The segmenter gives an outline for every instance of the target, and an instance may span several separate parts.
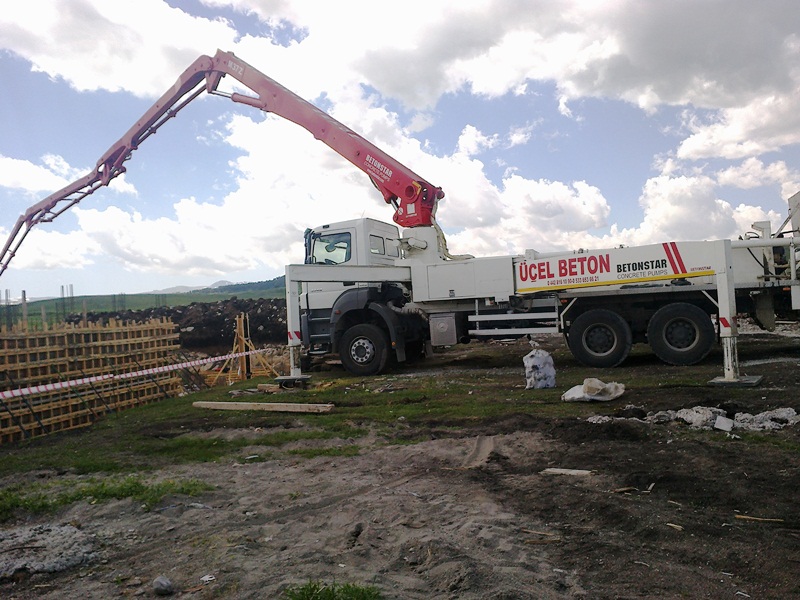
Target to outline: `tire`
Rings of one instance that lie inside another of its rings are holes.
[[[383,330],[376,325],[368,324],[358,324],[347,329],[342,337],[339,348],[339,353],[342,363],[346,370],[355,375],[376,375],[383,371],[388,361],[389,345],[387,337]]]
[[[593,309],[577,317],[570,327],[567,338],[568,345],[572,353],[578,361],[587,366],[602,368],[616,367],[628,357],[632,344],[632,333],[629,325],[618,313],[604,309]]]
[[[685,366],[695,364],[703,359],[709,353],[716,339],[716,332],[712,321],[705,311],[692,304],[684,303],[673,303],[664,306],[657,311],[649,321],[647,332],[648,342],[654,353],[666,364]]]

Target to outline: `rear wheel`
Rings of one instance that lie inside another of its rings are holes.
[[[648,342],[655,354],[664,362],[674,365],[692,365],[703,359],[710,351],[714,343],[716,335],[714,326],[710,318],[703,310],[692,304],[684,303],[671,303],[659,309],[650,320],[647,331]]]
[[[577,317],[570,327],[567,339],[569,347],[573,355],[582,363],[588,366],[604,368],[618,366],[628,357],[632,344],[632,334],[629,325],[618,313],[604,309],[595,309],[586,312]]]
[[[351,327],[345,332],[341,340],[339,353],[342,363],[346,370],[356,375],[374,375],[382,372],[388,362],[389,344],[385,332],[378,326],[371,324],[359,324]]]

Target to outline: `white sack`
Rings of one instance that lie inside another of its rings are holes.
[[[624,384],[613,382],[607,384],[596,378],[588,378],[580,385],[574,386],[562,395],[562,400],[567,402],[582,401],[609,401],[617,398],[623,394],[625,390]]]
[[[534,349],[522,359],[525,367],[526,389],[535,389],[552,388],[556,386],[555,377],[556,374],[552,357],[549,353],[541,349]]]

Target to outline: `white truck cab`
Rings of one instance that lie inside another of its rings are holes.
[[[409,290],[388,276],[386,282],[366,282],[341,278],[335,281],[307,281],[302,283],[300,297],[300,317],[302,340],[310,356],[338,352],[348,369],[355,373],[371,374],[388,362],[390,349],[404,357],[406,340],[423,339],[422,325],[417,318],[407,326],[400,321],[408,320],[393,309],[404,305]],[[343,267],[377,268],[376,272],[382,272],[381,267],[393,267],[402,257],[400,234],[397,226],[372,219],[366,218],[329,224],[307,230],[305,236],[305,265],[320,267],[330,266],[333,272],[343,272]]]
[[[400,234],[396,226],[373,219],[364,218],[323,225],[305,232],[306,251],[305,264],[393,265],[395,260],[400,257]]]

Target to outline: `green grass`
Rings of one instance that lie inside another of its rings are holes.
[[[771,434],[767,433],[750,432],[735,430],[736,434],[744,441],[751,444],[760,445],[772,446],[780,450],[795,454],[800,454],[800,442]]]
[[[368,429],[357,425],[340,414],[333,419],[318,421],[312,416],[303,418],[259,411],[214,411],[192,407],[192,402],[200,400],[228,401],[231,387],[221,387],[191,395],[167,400],[107,415],[88,429],[40,438],[10,446],[0,447],[0,477],[37,470],[55,470],[86,474],[97,473],[120,474],[140,473],[170,465],[244,458],[243,449],[248,448],[246,455],[262,454],[252,447],[278,448],[288,443],[309,440],[357,439],[366,435]],[[313,391],[283,395],[287,401],[316,402]],[[232,388],[254,387],[261,379],[238,384]],[[236,435],[223,435],[227,430],[237,430]]]
[[[367,431],[359,428],[342,427],[329,430],[312,430],[302,429],[283,431],[252,437],[244,435],[230,439],[200,436],[190,433],[175,437],[146,435],[135,431],[121,432],[118,436],[110,435],[108,429],[98,423],[97,428],[107,431],[88,431],[66,436],[55,443],[60,451],[52,453],[53,440],[37,440],[10,450],[0,460],[0,476],[45,469],[67,470],[78,474],[101,473],[126,473],[147,471],[171,464],[214,462],[238,454],[245,448],[252,449],[259,446],[279,447],[290,442],[362,437]],[[91,447],[87,447],[81,443],[87,436],[92,439]],[[99,454],[96,450],[99,446],[104,449]],[[245,462],[243,454],[238,461]]]
[[[370,586],[362,586],[348,583],[344,584],[326,584],[318,582],[310,582],[301,586],[293,586],[285,590],[283,596],[284,600],[381,600],[382,596],[377,588]]]
[[[123,478],[94,479],[75,483],[63,482],[53,485],[16,485],[0,490],[0,522],[8,520],[19,511],[34,514],[52,512],[64,506],[83,500],[98,502],[114,499],[131,498],[141,504],[147,510],[152,510],[166,495],[177,494],[194,496],[214,488],[196,479],[177,481],[170,480],[148,483],[136,476],[128,476]]]
[[[138,455],[162,458],[171,463],[213,462],[230,455],[246,447],[259,446],[277,447],[293,441],[331,439],[340,437],[342,433],[349,433],[349,437],[359,437],[366,432],[362,429],[342,429],[338,431],[305,430],[283,431],[252,437],[244,436],[231,439],[225,439],[221,437],[197,437],[190,434],[170,439],[154,437],[140,437],[133,442],[131,449]]]

